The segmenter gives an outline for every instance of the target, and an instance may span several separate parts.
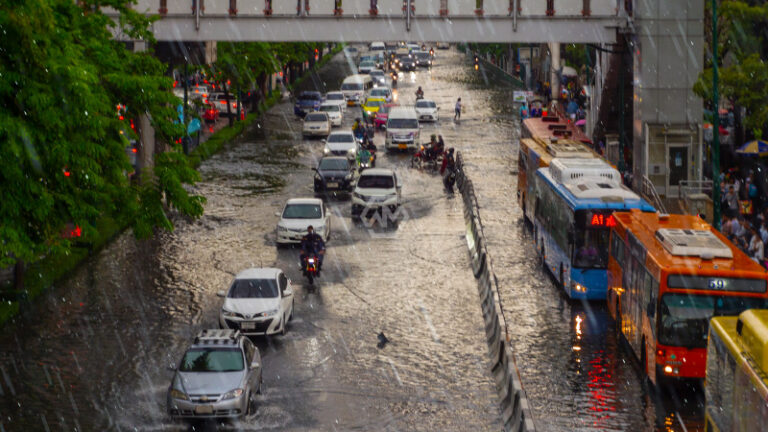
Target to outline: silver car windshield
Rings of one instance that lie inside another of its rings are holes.
[[[285,207],[282,217],[286,219],[319,219],[322,215],[320,206],[316,204],[293,204]]]
[[[323,114],[309,114],[305,117],[305,121],[310,122],[318,122],[325,121],[327,120],[327,116]]]
[[[327,142],[332,143],[350,143],[354,142],[354,136],[346,134],[333,134],[328,137]]]
[[[218,348],[193,348],[187,351],[184,356],[179,370],[182,372],[234,372],[244,370],[244,361],[242,352],[238,349],[230,348]]]

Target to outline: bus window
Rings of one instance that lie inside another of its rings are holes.
[[[667,294],[662,297],[659,340],[662,344],[692,348],[706,348],[709,320],[712,316],[735,315],[746,309],[755,309],[768,308],[768,299],[764,298],[678,294]]]

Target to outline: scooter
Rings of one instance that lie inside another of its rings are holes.
[[[433,171],[437,170],[438,166],[442,161],[442,154],[433,155],[429,155],[425,146],[421,145],[419,150],[415,153],[411,159],[411,167],[416,168],[422,168],[426,166]]]

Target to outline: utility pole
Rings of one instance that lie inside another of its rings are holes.
[[[711,0],[712,16],[713,66],[713,105],[714,115],[713,124],[712,159],[713,203],[713,223],[716,229],[720,230],[721,214],[720,184],[719,180],[720,176],[720,151],[719,128],[719,88],[718,65],[718,48],[717,25],[717,0]]]

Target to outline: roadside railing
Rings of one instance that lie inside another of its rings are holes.
[[[678,199],[684,200],[692,194],[704,194],[711,197],[713,190],[713,181],[708,179],[706,180],[682,180],[679,182],[678,195]]]
[[[456,184],[462,195],[464,202],[464,213],[466,224],[466,237],[473,273],[478,282],[478,288],[485,325],[486,340],[488,345],[492,374],[500,401],[504,430],[510,432],[532,432],[536,430],[527,398],[509,341],[506,322],[502,330],[501,320],[505,320],[498,288],[498,281],[492,267],[492,263],[486,248],[486,244],[479,212],[479,208],[472,181],[466,177],[462,154],[457,151],[456,162],[457,173]]]
[[[643,175],[641,178],[640,189],[640,194],[643,198],[647,200],[661,213],[666,214],[667,212],[666,207],[662,199],[658,194],[654,185],[647,176]]]

